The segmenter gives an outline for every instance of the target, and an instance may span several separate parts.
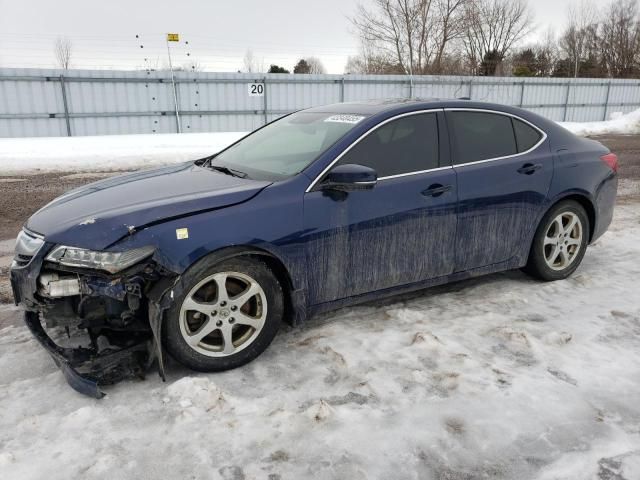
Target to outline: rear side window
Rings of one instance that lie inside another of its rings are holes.
[[[542,134],[537,130],[529,125],[515,118],[512,118],[513,125],[515,133],[518,153],[524,152],[535,146],[540,140],[542,138]]]
[[[460,111],[451,111],[448,115],[454,135],[456,153],[455,164],[460,164],[512,155],[517,153],[516,141],[510,117],[504,115],[482,112]]]
[[[438,124],[435,112],[407,116],[393,121],[375,130],[359,142],[341,158],[338,164],[358,164],[367,166],[376,170],[379,178],[431,169],[439,166]]]

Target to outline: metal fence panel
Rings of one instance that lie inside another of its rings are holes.
[[[194,72],[176,72],[177,105],[183,132],[236,131],[250,131],[293,110],[330,103],[385,98],[453,98],[468,97],[474,100],[501,103],[525,108],[558,121],[594,121],[606,119],[614,112],[627,112],[640,108],[640,80],[435,76],[331,75],[252,74]],[[168,71],[134,71],[24,69],[0,69],[0,137],[54,136],[153,133],[177,132],[176,110],[173,86]],[[262,84],[260,94],[250,95],[251,84]]]

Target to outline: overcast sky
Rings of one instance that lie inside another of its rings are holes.
[[[53,42],[57,36],[64,35],[71,39],[74,47],[73,66],[77,68],[107,68],[151,66],[164,66],[166,62],[166,46],[163,35],[167,32],[181,33],[181,43],[172,44],[174,63],[187,66],[196,61],[210,70],[236,71],[242,67],[242,58],[249,47],[267,68],[273,62],[291,70],[298,57],[313,55],[321,58],[329,73],[342,73],[348,56],[358,52],[358,44],[348,19],[356,8],[357,0],[326,0],[314,1],[292,0],[117,0],[0,0],[0,66],[29,67],[54,67]],[[561,29],[569,0],[531,0],[530,4],[540,31],[546,30],[550,26]],[[594,0],[597,6],[605,5],[608,0]]]

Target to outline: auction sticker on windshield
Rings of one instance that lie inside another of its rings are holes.
[[[359,122],[366,117],[365,116],[346,114],[339,114],[337,115],[333,115],[325,119],[324,122],[346,123],[351,124],[355,124]]]

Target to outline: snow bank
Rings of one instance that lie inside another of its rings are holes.
[[[582,265],[571,279],[549,283],[537,282],[516,271],[480,278],[378,303],[339,311],[313,320],[295,329],[284,327],[266,353],[248,366],[219,374],[198,374],[170,363],[165,384],[152,371],[145,382],[129,381],[105,389],[109,396],[98,402],[71,391],[46,352],[32,339],[14,306],[0,307],[0,475],[6,479],[199,478],[226,479],[463,479],[639,479],[640,475],[640,300],[637,281],[640,276],[640,203],[619,204],[610,232],[589,249]]]
[[[196,159],[217,152],[245,134],[240,132],[227,132],[223,133],[207,133],[97,136],[0,139],[0,175],[55,171],[104,171],[131,170]]]
[[[612,120],[596,122],[559,122],[560,125],[577,135],[582,136],[592,136],[612,134],[628,135],[635,134],[640,134],[640,109],[639,109],[624,115],[616,115]]]
[[[241,132],[217,133],[163,134],[143,135],[115,135],[103,136],[0,139],[0,175],[14,175],[55,171],[68,171],[79,172],[133,170],[200,158],[220,150],[245,134]],[[633,112],[608,121],[600,122],[573,123],[567,122],[559,124],[580,136],[612,134],[640,134],[640,110]]]

